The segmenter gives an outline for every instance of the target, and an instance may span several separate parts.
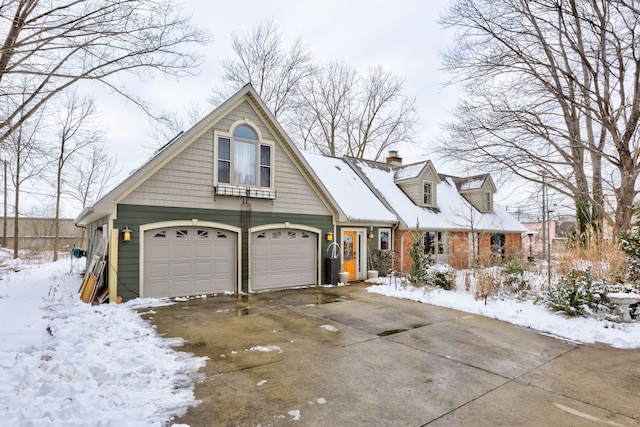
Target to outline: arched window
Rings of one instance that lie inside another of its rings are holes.
[[[271,188],[272,150],[271,145],[260,143],[257,133],[250,125],[241,124],[233,129],[232,138],[222,136],[218,138],[217,163],[217,182],[235,186]]]
[[[249,126],[247,125],[241,125],[237,127],[236,127],[233,133],[233,136],[239,138],[247,139],[257,141],[258,139],[256,132]]]

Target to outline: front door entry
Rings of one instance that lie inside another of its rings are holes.
[[[344,231],[343,236],[343,270],[349,273],[349,279],[351,280],[356,279],[357,255],[356,232],[350,231]]]

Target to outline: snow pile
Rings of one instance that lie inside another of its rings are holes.
[[[198,371],[205,363],[205,358],[198,358],[186,353],[174,351],[171,347],[181,344],[180,340],[163,339],[132,309],[139,303],[122,305],[108,304],[93,306],[79,302],[77,292],[81,279],[76,275],[69,275],[69,260],[35,265],[22,265],[20,272],[6,271],[0,284],[0,396],[0,417],[5,425],[27,425],[50,426],[58,425],[135,426],[164,426],[175,416],[183,415],[189,407],[198,403],[194,398],[193,387]]]
[[[416,288],[409,285],[403,285],[398,282],[391,284],[389,278],[368,279],[367,281],[376,284],[366,289],[370,292],[441,306],[481,315],[509,322],[513,324],[534,329],[544,333],[574,342],[587,343],[601,342],[619,348],[640,348],[640,322],[628,323],[618,323],[582,317],[570,318],[552,312],[542,305],[536,305],[532,301],[503,298],[497,299],[489,297],[485,306],[484,299],[476,300],[470,293],[462,291],[448,291],[437,288]]]

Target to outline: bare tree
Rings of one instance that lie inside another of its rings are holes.
[[[223,72],[223,88],[214,90],[210,102],[215,106],[245,85],[251,83],[277,119],[289,110],[295,101],[301,82],[313,72],[311,65],[311,57],[301,38],[297,38],[290,46],[284,46],[282,38],[278,25],[274,24],[273,19],[263,21],[249,33],[241,35],[236,33],[232,33],[232,47],[236,57],[232,59],[226,59],[222,62]]]
[[[115,2],[107,0],[63,0],[55,2],[36,0],[0,0],[0,20],[6,23],[0,35],[4,39],[0,53],[0,98],[16,97],[21,100],[11,109],[2,111],[0,115],[0,143],[60,92],[83,80],[99,81],[126,98],[135,102],[149,113],[143,102],[118,82],[115,77],[125,71],[137,73],[157,71],[166,74],[178,76],[188,73],[201,62],[200,56],[190,49],[191,44],[208,41],[208,36],[190,24],[189,18],[182,16],[170,1],[152,0],[123,0]]]
[[[461,83],[465,95],[456,112],[456,121],[448,125],[451,136],[439,144],[440,153],[489,172],[505,172],[541,184],[544,176],[548,187],[573,199],[581,232],[593,224],[597,229],[610,207],[614,210],[614,232],[623,232],[629,228],[640,165],[638,123],[640,119],[640,17],[636,0],[539,1],[515,0],[455,0],[441,21],[445,27],[457,30],[457,46],[445,55],[445,68],[453,74],[453,81]],[[608,205],[607,194],[613,196],[612,206]]]
[[[357,74],[351,67],[342,63],[331,63],[309,77],[301,95],[302,101],[297,115],[298,130],[306,149],[313,148],[322,154],[334,156],[347,152],[348,142],[346,138],[348,133],[349,114],[357,95]]]
[[[102,197],[109,188],[111,184],[119,172],[116,166],[116,160],[110,153],[102,141],[90,145],[89,150],[80,153],[81,156],[71,159],[70,164],[71,169],[70,178],[67,183],[67,189],[66,194],[79,203],[83,209],[92,204]],[[81,242],[85,237],[83,228]]]
[[[90,145],[99,143],[103,135],[102,130],[96,126],[93,120],[96,114],[94,100],[90,98],[80,98],[76,91],[72,90],[64,93],[61,105],[54,117],[53,125],[55,129],[57,146],[56,174],[55,221],[55,228],[53,250],[53,261],[57,261],[58,257],[60,232],[60,205],[63,188],[66,166],[72,158],[77,156],[83,151],[88,149]]]
[[[20,125],[14,128],[14,132],[10,133],[4,144],[4,149],[9,161],[9,170],[14,190],[14,229],[13,258],[19,257],[19,250],[20,246],[19,241],[20,231],[19,222],[21,187],[24,183],[34,178],[40,178],[47,165],[47,160],[37,137],[41,129],[43,121],[44,110],[40,110],[29,118],[28,120],[18,116]]]
[[[152,125],[149,132],[149,143],[145,145],[145,149],[152,154],[182,133],[185,129],[189,129],[206,115],[203,111],[200,105],[195,102],[189,102],[181,113],[177,111],[164,111],[159,116],[150,118]]]
[[[302,96],[300,111],[303,119],[310,129],[301,139],[321,153],[331,155],[345,155],[376,160],[391,146],[400,142],[413,142],[415,137],[416,110],[415,99],[402,95],[403,81],[380,67],[375,67],[370,70],[366,78],[360,78],[355,70],[345,64],[331,63],[310,78]],[[305,131],[304,126],[298,126]]]
[[[347,136],[348,154],[360,158],[369,158],[377,161],[389,146],[402,142],[414,142],[416,117],[415,98],[406,97],[402,93],[404,82],[400,79],[378,66],[370,70],[366,79],[356,100],[360,101],[351,106],[349,118],[347,125]]]

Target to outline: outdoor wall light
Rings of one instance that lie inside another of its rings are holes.
[[[373,239],[374,237],[373,226],[370,226],[370,230],[368,234],[368,237],[369,239]]]
[[[334,235],[333,237],[333,232],[327,232],[326,235],[326,240],[329,241],[333,241]]]
[[[123,236],[123,241],[127,242],[131,240],[131,236],[132,230],[128,228],[128,226],[122,230]]]

